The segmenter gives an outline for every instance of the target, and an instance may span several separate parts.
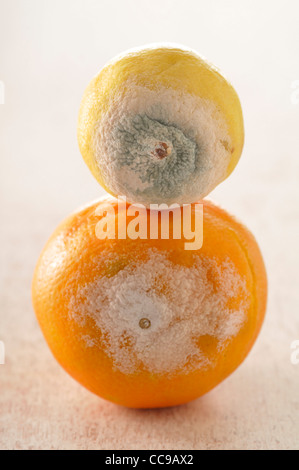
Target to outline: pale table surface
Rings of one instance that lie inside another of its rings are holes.
[[[278,449],[299,448],[299,366],[291,363],[291,343],[299,338],[298,290],[299,183],[298,133],[299,105],[292,94],[299,78],[298,53],[297,3],[290,0],[288,9],[283,9],[279,2],[233,2],[225,9],[221,1],[205,7],[205,17],[201,15],[202,2],[191,2],[187,12],[179,2],[163,7],[169,21],[166,25],[154,12],[161,2],[155,0],[153,10],[147,5],[134,22],[122,5],[128,2],[29,2],[2,2],[0,15],[1,79],[5,84],[5,104],[0,105],[1,133],[1,250],[0,279],[1,283],[0,338],[6,349],[5,365],[0,365],[0,449]],[[88,80],[105,61],[118,52],[128,47],[157,40],[156,31],[164,31],[160,38],[192,45],[225,70],[237,88],[243,105],[246,130],[246,144],[240,163],[230,178],[211,193],[211,198],[243,221],[255,234],[264,255],[269,279],[269,297],[266,320],[257,342],[246,360],[235,373],[206,396],[186,405],[169,409],[137,411],[115,406],[89,393],[63,371],[49,352],[36,321],[31,304],[30,287],[33,271],[39,252],[59,221],[78,206],[103,194],[80,158],[76,142],[76,119],[81,94]],[[119,36],[111,35],[109,28],[112,23]],[[132,28],[124,28],[123,21],[131,21]],[[155,20],[156,30],[149,26]],[[182,30],[179,19],[185,22]]]

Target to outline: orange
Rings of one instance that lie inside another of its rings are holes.
[[[157,239],[131,239],[127,237],[114,239],[108,237],[99,239],[99,222],[104,221],[112,234],[114,221],[117,227],[129,208],[123,201],[118,207],[116,199],[106,199],[92,203],[69,216],[55,231],[46,245],[37,264],[32,285],[33,305],[43,333],[56,359],[69,374],[88,389],[106,400],[130,407],[142,408],[165,407],[184,403],[199,397],[213,388],[235,370],[248,354],[260,330],[265,313],[267,290],[266,272],[261,254],[253,235],[229,214],[210,202],[203,200],[203,244],[199,250],[185,250],[185,237],[163,239],[160,232]],[[147,219],[149,236],[150,210],[140,214],[139,226]],[[196,204],[192,204],[192,223],[201,207]],[[170,228],[183,209],[178,207],[170,221]],[[134,219],[132,215],[126,220],[127,228]]]

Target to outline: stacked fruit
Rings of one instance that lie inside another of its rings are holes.
[[[127,406],[144,408],[176,405],[197,398],[211,389],[231,373],[243,361],[258,335],[265,313],[267,290],[266,272],[260,251],[252,234],[229,214],[203,198],[232,172],[242,153],[244,132],[241,106],[236,91],[217,70],[191,50],[163,45],[130,51],[110,61],[88,85],[81,104],[78,127],[78,139],[82,156],[99,183],[112,195],[92,203],[68,217],[56,230],[42,252],[35,271],[33,283],[33,303],[41,328],[56,359],[71,375],[87,388],[105,399]]]

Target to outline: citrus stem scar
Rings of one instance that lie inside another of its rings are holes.
[[[151,325],[151,324],[150,320],[146,318],[142,318],[141,320],[140,318],[139,325],[142,329],[146,329],[150,327]]]
[[[163,159],[169,155],[171,154],[171,150],[169,146],[164,142],[159,142],[156,147],[152,153],[152,155],[156,157],[156,158]]]

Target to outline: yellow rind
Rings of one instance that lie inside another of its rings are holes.
[[[224,179],[229,176],[237,164],[242,152],[244,140],[244,129],[241,105],[237,94],[232,86],[215,67],[191,50],[186,50],[175,47],[161,47],[140,49],[123,54],[110,62],[92,79],[84,93],[79,112],[78,127],[78,142],[81,153],[87,165],[98,182],[109,192],[114,195],[105,184],[100,171],[94,157],[93,144],[95,125],[108,110],[110,100],[118,93],[126,91],[125,86],[126,81],[134,79],[135,84],[154,90],[162,86],[194,95],[212,101],[225,120],[231,141],[230,147],[231,157]],[[216,186],[220,182],[214,182]]]

